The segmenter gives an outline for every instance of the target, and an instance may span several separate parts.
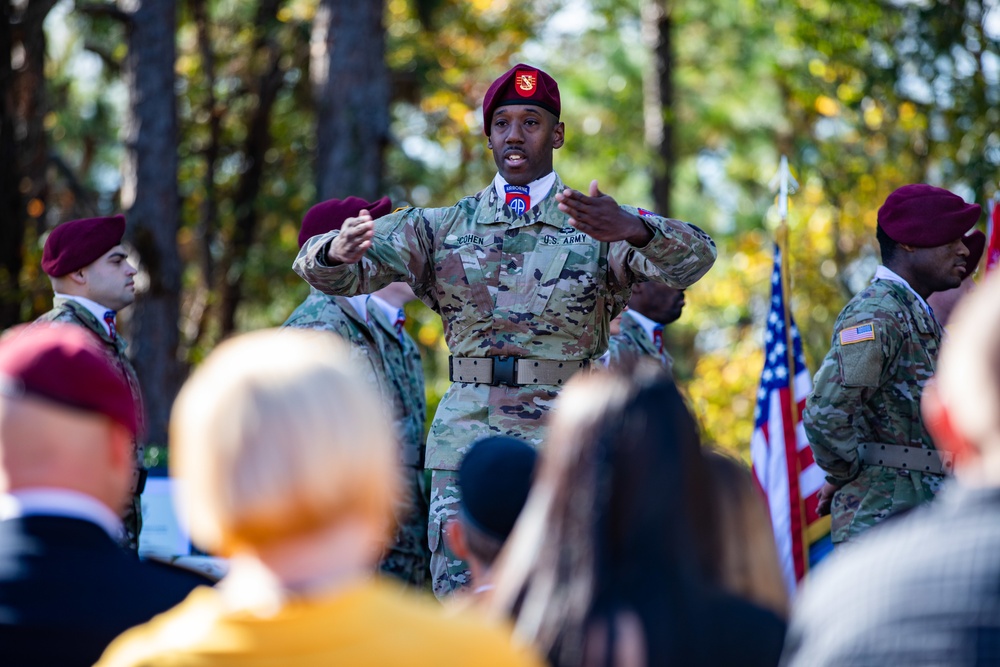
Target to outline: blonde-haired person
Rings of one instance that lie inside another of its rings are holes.
[[[193,540],[205,549],[232,558],[231,572],[215,589],[201,588],[172,610],[124,634],[111,645],[98,665],[328,665],[536,665],[536,657],[511,647],[509,634],[470,617],[448,618],[435,602],[421,599],[376,574],[376,564],[391,529],[392,509],[399,492],[395,444],[375,398],[351,364],[347,346],[328,332],[272,330],[243,335],[221,344],[185,384],[174,406],[171,424],[172,472],[183,482]]]
[[[707,450],[706,460],[717,512],[716,523],[718,531],[717,583],[727,591],[772,611],[782,618],[787,618],[789,613],[789,595],[783,579],[772,527],[765,502],[759,490],[754,485],[750,470],[744,464],[721,452]]]

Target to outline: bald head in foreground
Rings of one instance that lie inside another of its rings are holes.
[[[198,585],[209,581],[201,576],[162,566],[140,562],[117,545],[123,528],[119,516],[130,499],[134,465],[132,442],[138,424],[130,388],[108,359],[95,336],[80,327],[66,324],[24,326],[0,340],[0,660],[5,666],[54,665],[66,667],[91,665],[115,636],[176,604]]]
[[[938,447],[954,457],[954,473],[935,501],[875,531],[819,569],[798,600],[786,649],[785,665],[991,665],[1000,663],[1000,506],[1000,335],[1000,274],[993,274],[958,305],[940,355],[937,373],[922,395],[924,421]]]

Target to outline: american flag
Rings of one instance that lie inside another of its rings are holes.
[[[848,344],[871,340],[875,340],[875,336],[873,324],[870,323],[843,330],[839,334],[841,344]]]
[[[987,236],[988,244],[986,252],[986,272],[991,272],[1000,262],[1000,207],[997,200],[998,195],[994,195],[994,199],[990,200],[990,213],[987,219]]]
[[[824,473],[815,463],[801,421],[805,400],[811,389],[811,379],[805,364],[799,332],[789,311],[787,317],[790,333],[786,328],[786,303],[782,280],[780,248],[775,243],[771,301],[765,334],[765,362],[757,395],[754,430],[750,447],[754,475],[766,497],[782,567],[789,591],[793,591],[808,569],[832,549],[828,517],[819,518],[816,513],[817,497],[824,480]],[[790,339],[793,353],[794,374],[790,373],[788,349]],[[793,388],[796,405],[793,412],[791,401]]]

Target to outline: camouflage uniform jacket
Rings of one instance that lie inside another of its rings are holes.
[[[828,481],[842,486],[835,496],[831,512],[834,543],[845,541],[891,515],[932,498],[940,486],[941,476],[860,463],[857,450],[860,442],[935,448],[920,416],[921,391],[933,375],[942,333],[940,325],[905,285],[880,278],[854,297],[837,318],[831,348],[814,379],[814,391],[807,399],[802,419],[817,463],[828,475]],[[839,332],[872,323],[875,339],[842,344]]]
[[[86,307],[71,299],[55,297],[52,309],[38,318],[36,322],[66,322],[81,326],[90,331],[99,339],[113,365],[118,368],[129,385],[136,408],[139,433],[144,433],[144,406],[139,381],[133,366],[126,354],[127,343],[121,335],[112,340],[104,323],[98,320]],[[142,446],[136,441],[136,454],[138,463],[142,464]]]
[[[423,368],[420,352],[414,340],[405,330],[398,337],[393,323],[389,321],[383,310],[371,302],[368,310],[371,328],[377,331],[377,341],[382,362],[383,382],[389,391],[401,444],[415,457],[407,460],[416,460],[415,466],[422,467],[425,423],[426,419],[426,399]]]
[[[631,311],[625,311],[622,315],[620,333],[610,338],[609,345],[609,353],[608,366],[614,368],[627,359],[634,359],[644,357],[650,357],[659,361],[668,372],[672,372],[673,358],[665,348],[661,351],[657,347],[647,331],[637,319],[630,315]]]
[[[321,330],[334,333],[350,344],[350,355],[357,367],[368,379],[373,387],[382,394],[386,393],[381,381],[378,369],[380,365],[378,344],[364,317],[359,314],[348,298],[330,296],[312,288],[308,296],[290,315],[282,327]]]
[[[565,188],[557,176],[548,196],[518,217],[490,186],[446,209],[406,209],[376,220],[374,243],[359,264],[327,267],[324,254],[337,232],[309,239],[296,260],[294,269],[315,287],[332,294],[371,292],[399,279],[407,281],[420,299],[442,316],[447,344],[454,355],[462,357],[512,356],[552,360],[598,359],[608,346],[609,323],[628,301],[633,282],[656,279],[677,288],[687,287],[707,272],[716,257],[715,245],[705,233],[683,222],[645,214],[642,218],[655,235],[641,250],[625,242],[599,242],[568,225],[568,216],[559,210],[553,194]],[[555,386],[531,385],[516,387],[453,383],[442,399],[428,435],[426,468],[455,470],[466,448],[477,438],[493,433],[510,434],[538,444],[542,438],[542,419],[558,393]],[[636,208],[623,207],[628,213],[639,214]]]
[[[376,391],[382,396],[386,406],[392,409],[399,439],[407,446],[420,451],[423,441],[424,418],[426,411],[422,369],[419,352],[411,338],[403,332],[407,345],[405,353],[391,324],[386,323],[387,330],[365,321],[347,297],[331,296],[312,288],[309,295],[291,314],[283,326],[288,327],[329,331],[341,337],[350,344],[351,357]],[[416,356],[415,371],[418,377],[405,381],[398,376],[414,370],[412,355]],[[372,305],[366,308],[370,319],[381,309]],[[405,398],[401,397],[403,392],[407,392]]]

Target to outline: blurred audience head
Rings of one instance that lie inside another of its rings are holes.
[[[600,662],[600,656],[618,656],[619,646],[594,645],[595,638],[609,638],[621,618],[636,618],[647,631],[641,646],[651,664],[660,664],[671,655],[675,641],[690,621],[683,609],[686,589],[702,578],[702,555],[694,544],[709,542],[710,536],[695,537],[693,527],[710,529],[714,513],[696,425],[676,387],[656,364],[639,364],[626,375],[611,372],[574,377],[559,397],[549,427],[549,440],[527,504],[497,567],[494,609],[514,615],[517,636],[532,643],[556,665]]]
[[[378,406],[378,400],[352,366],[346,344],[327,332],[286,329],[261,331],[239,336],[220,344],[183,386],[174,406],[170,428],[172,474],[182,479],[189,504],[192,537],[200,546],[224,556],[247,552],[258,556],[297,540],[322,540],[329,532],[350,528],[357,540],[366,542],[364,557],[374,563],[390,528],[393,504],[399,492],[394,440]]]
[[[449,522],[447,538],[455,554],[469,563],[475,586],[487,583],[487,575],[508,537],[526,501],[531,485],[538,457],[535,449],[522,440],[507,436],[491,436],[476,441],[464,456],[459,468],[458,481],[461,503],[457,517]]]
[[[56,488],[80,492],[95,498],[116,513],[120,512],[129,496],[133,471],[132,439],[136,431],[135,407],[129,387],[92,334],[81,327],[67,324],[39,324],[15,328],[0,340],[0,493],[39,488]]]
[[[975,486],[1000,486],[1000,335],[1000,273],[992,273],[956,307],[940,353],[934,378],[923,392],[922,405],[925,422],[938,447],[953,454],[955,476],[961,482]]]
[[[764,499],[754,483],[751,472],[744,464],[729,456],[715,451],[705,451],[710,476],[712,492],[716,497],[718,513],[716,523],[719,533],[718,544],[720,548],[718,583],[723,589],[772,611],[786,619],[789,612],[789,596],[782,574],[770,518]]]

